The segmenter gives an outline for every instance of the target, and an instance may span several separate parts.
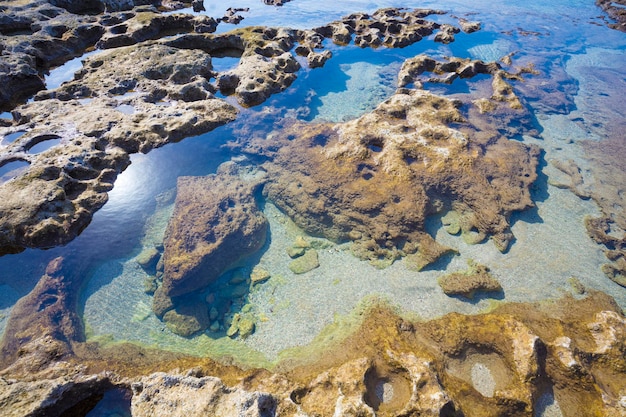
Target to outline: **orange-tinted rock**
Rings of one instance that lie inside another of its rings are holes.
[[[418,251],[420,244],[427,248],[432,238],[423,231],[425,217],[448,206],[466,214],[470,229],[484,236],[493,236],[497,247],[505,251],[512,237],[507,219],[511,212],[533,206],[528,189],[536,177],[538,150],[493,134],[475,131],[458,110],[456,102],[419,90],[402,90],[371,112],[353,121],[339,124],[297,124],[263,143],[255,141],[250,147],[250,152],[261,153],[276,149],[264,166],[268,173],[268,181],[264,193],[301,227],[310,233],[338,241],[352,240],[356,242],[359,256],[370,260],[393,259]]]
[[[468,271],[450,273],[439,278],[438,282],[445,294],[450,296],[457,295],[462,296],[472,300],[477,292],[484,292],[488,293],[501,292],[502,288],[500,284],[489,272],[489,268],[483,265],[470,263]]]

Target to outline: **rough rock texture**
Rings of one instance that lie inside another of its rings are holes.
[[[208,376],[202,377],[175,375],[171,375],[164,373],[154,373],[133,384],[132,417],[144,417],[162,415],[166,415],[174,417],[182,417],[216,415],[224,415],[254,417],[276,416],[276,399],[270,394],[259,392],[249,392],[242,388],[229,388],[220,379]]]
[[[129,164],[128,153],[143,152],[186,137],[204,133],[235,118],[236,109],[213,95],[218,89],[224,94],[233,94],[244,107],[260,104],[271,95],[284,90],[292,83],[300,66],[293,52],[306,58],[311,68],[322,66],[333,54],[323,48],[324,36],[338,41],[342,33],[355,34],[362,46],[383,44],[394,47],[405,46],[432,32],[438,25],[422,18],[439,11],[425,10],[383,9],[370,15],[355,14],[316,30],[298,30],[253,27],[213,36],[217,22],[210,17],[175,14],[162,15],[153,7],[133,7],[133,2],[106,2],[107,13],[96,15],[79,13],[105,10],[105,3],[93,1],[80,6],[67,2],[59,7],[36,1],[30,8],[13,1],[3,9],[6,13],[0,21],[0,32],[9,36],[1,44],[0,83],[14,87],[3,90],[0,106],[10,108],[19,100],[42,88],[42,72],[84,52],[95,44],[101,48],[115,48],[110,52],[101,52],[87,59],[73,80],[52,91],[40,91],[33,102],[13,110],[13,123],[2,122],[0,136],[21,132],[25,133],[0,154],[0,167],[15,161],[29,163],[28,168],[8,175],[18,177],[0,186],[0,253],[18,252],[27,247],[47,248],[69,242],[88,225],[94,212],[103,205],[117,175]],[[212,70],[211,56],[241,56],[239,66],[221,73]],[[35,155],[28,150],[39,142],[59,140],[59,145]],[[162,36],[182,33],[186,34],[159,40]]]
[[[16,1],[5,2],[1,5],[0,32],[3,36],[0,41],[0,82],[3,86],[0,92],[0,108],[5,110],[44,87],[43,72],[52,66],[58,65],[84,52],[88,47],[93,46],[104,32],[104,28],[97,23],[97,18],[93,16],[70,14],[62,6],[58,7],[44,0],[25,3]]]
[[[22,368],[29,372],[36,372],[48,365],[52,360],[60,360],[71,353],[71,342],[84,340],[84,333],[82,321],[76,311],[77,293],[80,284],[75,281],[71,275],[66,275],[63,270],[63,258],[56,258],[47,265],[45,272],[34,289],[14,306],[6,327],[0,348],[2,362],[5,366],[10,363],[13,368]],[[28,359],[19,358],[17,354]]]
[[[602,214],[598,217],[586,217],[585,226],[590,237],[602,247],[607,258],[610,262],[602,266],[603,271],[611,280],[626,288],[626,195],[623,188],[626,183],[626,163],[622,156],[626,150],[621,128],[612,130],[613,134],[601,141],[581,141],[589,167],[586,173],[573,161],[550,160],[552,165],[565,175],[565,180],[551,180],[550,184],[560,188],[568,189],[582,199],[593,199],[601,209]]]
[[[498,249],[505,251],[512,238],[507,219],[511,212],[532,206],[528,187],[535,180],[538,150],[506,139],[495,132],[475,131],[457,109],[458,103],[420,90],[401,90],[373,111],[351,122],[336,124],[295,125],[270,139],[252,142],[245,150],[271,159],[263,165],[268,172],[268,182],[263,192],[300,226],[312,234],[323,236],[336,241],[354,240],[354,251],[359,257],[376,262],[418,252],[443,255],[448,249],[432,250],[433,240],[424,230],[424,220],[427,215],[452,207],[463,213],[470,231],[476,236],[476,243],[491,235]]]
[[[107,348],[66,338],[60,322],[53,320],[15,329],[17,337],[4,357],[19,357],[16,361],[5,363],[0,372],[0,414],[10,416],[40,415],[85,415],[99,400],[103,393],[113,389],[132,390],[132,415],[184,415],[188,417],[208,415],[291,416],[349,415],[370,416],[426,415],[430,416],[479,415],[527,416],[537,414],[545,393],[552,393],[564,416],[618,416],[626,412],[626,319],[609,296],[591,291],[586,299],[578,300],[569,297],[540,304],[506,304],[486,314],[471,316],[452,314],[426,322],[413,322],[400,317],[388,307],[377,303],[355,313],[356,323],[347,318],[351,331],[344,325],[314,341],[312,345],[295,350],[276,364],[273,371],[219,365],[205,358],[169,354],[118,343]],[[11,323],[14,315],[34,317],[41,304],[28,302],[12,312]],[[49,266],[44,282],[57,275],[57,262]],[[20,340],[25,333],[46,334],[43,338]],[[154,373],[156,369],[191,369],[185,372]],[[32,300],[46,293],[42,287],[27,297]],[[76,306],[67,304],[62,315],[72,314]],[[59,346],[70,346],[71,350],[59,356]]]
[[[105,374],[87,375],[79,373],[75,375],[70,374],[56,378],[31,381],[23,381],[0,379],[0,407],[3,417],[48,416],[61,416],[66,410],[71,410],[78,415],[83,415],[97,403],[105,392],[113,388],[113,383],[109,380],[109,376]]]
[[[252,106],[262,103],[271,95],[287,88],[296,78],[295,72],[300,69],[300,65],[290,51],[293,47],[298,32],[292,30],[282,29],[260,28],[249,28],[244,31],[246,48],[243,52],[238,67],[220,74],[217,80],[217,85],[221,92],[228,95],[235,94],[242,106]]]
[[[398,77],[398,86],[403,87],[413,83],[420,89],[425,82],[452,84],[457,77],[464,78],[471,78],[479,74],[491,74],[493,93],[490,99],[499,102],[508,102],[512,109],[522,109],[522,104],[513,91],[512,86],[505,80],[521,80],[520,74],[512,74],[502,70],[500,64],[493,62],[486,63],[482,61],[452,57],[444,61],[438,61],[422,54],[404,61]],[[424,78],[418,77],[426,72],[435,73],[435,77]],[[483,103],[482,112],[486,108]]]
[[[0,42],[0,81],[4,87],[0,92],[0,110],[9,109],[44,87],[43,76],[46,71],[84,53],[98,43],[99,46],[119,46],[161,36],[160,31],[182,32],[195,30],[214,31],[216,24],[214,20],[205,16],[176,15],[158,16],[154,7],[135,7],[142,5],[159,5],[161,1],[143,0],[102,0],[82,1],[56,0],[49,1],[37,0],[26,3],[16,0],[3,2],[0,8],[0,32],[3,36]],[[113,43],[110,38],[118,39]]]
[[[596,0],[596,4],[604,10],[606,11],[610,18],[616,21],[616,23],[610,23],[608,26],[614,29],[626,32],[626,0]]]
[[[200,33],[208,33],[215,32],[218,22],[211,17],[203,15],[196,16],[185,14],[173,14],[163,15],[152,9],[121,13],[119,16],[112,16],[108,18],[102,18],[106,26],[106,31],[96,45],[99,49],[107,49],[136,44],[147,40],[158,39],[164,37],[164,32],[171,35],[179,33],[195,32]]]
[[[283,5],[292,0],[263,0],[264,4],[268,5],[279,6],[283,6]]]
[[[13,110],[14,124],[0,130],[0,134],[6,135],[15,132],[24,132],[22,136],[2,151],[0,166],[13,161],[27,161],[30,165],[22,174],[0,186],[1,205],[0,252],[17,252],[25,247],[49,247],[69,242],[88,225],[94,212],[107,201],[107,194],[118,174],[129,165],[128,153],[143,152],[189,136],[204,133],[235,118],[236,110],[222,100],[215,99],[203,74],[210,70],[210,56],[160,45],[145,44],[140,47],[122,48],[90,58],[74,80],[53,91],[41,92],[36,101]],[[55,140],[60,143],[40,153],[31,153],[29,149],[38,143]],[[119,72],[121,65],[128,66],[128,71]]]
[[[390,47],[404,47],[412,44],[431,34],[441,26],[437,23],[425,20],[427,16],[435,14],[445,14],[441,11],[429,9],[417,9],[411,10],[400,8],[386,8],[378,10],[370,15],[366,13],[357,13],[349,15],[340,20],[321,27],[315,28],[314,31],[340,45],[349,44],[354,39],[355,44],[364,47],[377,47],[383,45]]]
[[[174,310],[176,303],[172,298],[190,294],[197,290],[205,288],[226,271],[234,267],[238,261],[260,249],[265,244],[268,223],[258,206],[255,196],[264,180],[263,172],[238,169],[234,164],[226,164],[221,166],[217,174],[204,177],[182,177],[178,179],[177,194],[174,211],[167,228],[164,241],[164,272],[162,285],[156,291],[153,309],[158,316],[162,316],[171,329],[182,335],[188,335],[209,327],[208,307],[201,304],[192,308],[187,300]]]
[[[626,181],[626,163],[623,157],[626,147],[622,130],[614,129],[615,135],[598,142],[587,141],[583,143],[586,154],[591,163],[591,173],[596,180],[589,184],[581,180],[572,180],[573,187],[594,199],[602,210],[602,216],[598,218],[588,218],[585,223],[589,234],[594,241],[603,246],[605,254],[610,262],[602,266],[603,270],[608,277],[621,286],[626,287],[626,195],[624,188]]]
[[[292,272],[296,274],[302,274],[310,271],[320,266],[319,265],[318,254],[316,250],[312,249],[308,249],[300,256],[299,256],[289,264],[289,267]]]
[[[437,281],[445,294],[450,296],[457,295],[470,299],[473,299],[476,293],[486,293],[501,292],[502,288],[500,284],[489,272],[489,268],[483,265],[477,264],[470,262],[468,271],[456,272],[442,276]]]

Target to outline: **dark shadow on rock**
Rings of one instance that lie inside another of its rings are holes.
[[[442,271],[446,270],[448,266],[454,257],[459,254],[455,252],[450,252],[443,255],[436,261],[424,267],[421,271]]]
[[[477,305],[480,301],[485,300],[502,300],[505,298],[505,294],[504,290],[498,291],[490,291],[488,292],[477,290],[471,299],[461,295],[447,295],[451,298],[454,298],[459,300],[473,305]]]
[[[542,149],[538,157],[537,178],[530,188],[531,198],[533,202],[537,203],[546,201],[550,195],[548,189],[548,178],[543,169],[548,165],[545,159],[545,152]],[[527,223],[536,224],[543,223],[543,220],[539,214],[537,204],[536,206],[520,212],[515,212],[511,214],[510,223],[512,227],[517,221],[522,221]]]

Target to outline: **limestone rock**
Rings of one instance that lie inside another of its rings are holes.
[[[4,335],[0,346],[1,358],[1,364],[18,359],[17,354],[23,359],[13,363],[13,367],[23,367],[28,372],[36,372],[49,366],[51,361],[60,359],[70,354],[72,350],[70,342],[82,340],[84,332],[82,322],[76,311],[77,293],[82,281],[63,270],[64,258],[58,257],[49,262],[44,274],[31,292],[16,303],[7,322]]]
[[[163,320],[171,331],[181,336],[188,337],[200,331],[207,329],[210,324],[208,309],[207,305],[200,301],[191,301],[187,300],[180,303],[172,309],[166,312],[163,316]]]
[[[445,294],[451,296],[458,295],[469,299],[473,299],[476,293],[488,293],[501,292],[502,288],[499,282],[489,273],[489,269],[486,266],[469,262],[469,270],[462,272],[456,272],[445,275],[438,279],[439,284]]]
[[[285,132],[261,143],[256,141],[251,144],[250,153],[259,153],[259,146],[270,160],[263,165],[269,174],[264,193],[299,226],[312,235],[322,236],[337,242],[354,239],[357,256],[377,263],[390,261],[417,252],[420,247],[431,248],[432,239],[424,230],[424,218],[437,210],[438,196],[444,196],[464,217],[467,240],[481,241],[491,234],[500,249],[506,249],[512,238],[507,219],[511,212],[533,206],[528,188],[536,178],[538,149],[508,140],[500,134],[494,125],[482,125],[478,130],[459,113],[454,102],[421,90],[401,90],[373,111],[347,123],[305,125],[296,123]],[[460,128],[449,128],[450,123],[457,123]],[[431,263],[437,256],[425,260]]]
[[[220,379],[208,376],[199,378],[193,376],[171,375],[163,373],[156,373],[145,377],[133,386],[133,395],[131,404],[132,416],[137,417],[144,417],[162,415],[177,417],[192,417],[204,415],[237,415],[255,417],[267,417],[276,415],[277,399],[268,393],[260,392],[250,392],[238,387],[228,387]]]
[[[434,263],[444,256],[449,254],[458,253],[456,250],[438,243],[433,239],[429,239],[425,235],[418,245],[417,250],[414,254],[407,255],[405,261],[409,268],[419,271]]]
[[[289,268],[293,273],[298,274],[303,274],[312,270],[320,266],[319,265],[318,252],[314,249],[308,249],[303,255],[290,262]]]
[[[270,278],[271,274],[267,271],[257,266],[255,266],[252,271],[250,277],[252,284],[256,284],[259,283],[264,282]]]
[[[41,0],[26,3],[16,2],[5,2],[2,7],[2,15],[0,19],[0,33],[2,33],[2,60],[0,64],[0,81],[3,87],[0,93],[0,109],[7,110],[45,87],[42,74],[50,68],[59,65],[81,54],[88,48],[94,45],[105,30],[94,16],[72,14],[60,5]],[[79,7],[84,3],[95,3],[102,7],[102,3],[95,1],[93,2],[67,2]]]
[[[4,151],[0,165],[17,160],[30,163],[29,167],[17,178],[0,185],[2,230],[0,234],[0,253],[17,252],[26,247],[50,247],[69,242],[88,225],[94,212],[103,205],[117,175],[129,165],[129,153],[149,150],[194,134],[203,133],[234,119],[237,110],[221,100],[211,98],[210,87],[197,81],[196,76],[204,64],[210,63],[210,57],[154,45],[138,48],[122,48],[87,61],[77,79],[54,91],[41,93],[40,100],[14,109],[14,126],[0,129],[2,135],[18,131],[26,132]],[[59,145],[37,154],[26,152],[33,146],[44,141],[58,141]],[[175,106],[163,106],[156,103],[160,99],[179,100]],[[190,85],[200,94],[188,98],[184,92]],[[132,89],[142,91],[136,97],[121,98]],[[120,65],[128,66],[128,71],[120,73]],[[123,108],[133,109],[125,114]],[[73,99],[87,99],[82,103]]]
[[[262,103],[271,95],[285,89],[296,79],[295,72],[299,70],[300,66],[291,53],[285,52],[277,56],[267,57],[260,55],[243,56],[237,68],[221,74],[217,85],[224,94],[235,93],[241,104],[248,107]]]
[[[626,33],[626,13],[624,0],[619,0],[615,1],[611,0],[596,0],[596,4],[600,7],[607,12],[610,18],[616,21],[616,23],[608,23],[609,27]]]
[[[376,47],[382,45],[390,47],[404,47],[419,41],[423,38],[433,33],[440,25],[434,22],[423,19],[432,14],[441,14],[445,12],[429,9],[418,9],[412,10],[393,8],[386,8],[378,10],[371,14],[361,13],[355,13],[347,16],[342,19],[313,30],[340,45],[350,44],[353,34],[355,43],[362,47]]]
[[[465,19],[462,18],[458,20],[462,31],[466,33],[472,33],[477,31],[481,29],[481,23],[479,22],[473,21],[469,21]]]
[[[102,49],[118,48],[124,46],[134,45],[148,40],[162,38],[165,31],[171,34],[193,32],[206,33],[215,32],[217,25],[217,21],[211,17],[204,15],[195,16],[188,14],[162,14],[155,10],[151,11],[142,11],[127,13],[123,14],[123,18],[114,20],[107,25],[106,31],[96,45]]]
[[[290,258],[294,259],[303,255],[304,255],[305,251],[306,251],[305,248],[299,247],[289,247],[291,248],[287,248],[286,252]]]
[[[602,269],[608,278],[626,288],[626,209],[626,194],[621,191],[626,177],[626,162],[621,157],[626,146],[616,135],[610,137],[603,143],[583,142],[585,152],[592,162],[592,175],[603,180],[594,182],[590,195],[601,208],[603,214],[598,218],[592,218],[584,219],[588,234],[594,241],[602,246],[609,263],[603,265]]]
[[[212,282],[241,259],[259,250],[265,242],[268,222],[260,211],[255,198],[255,193],[263,182],[263,175],[259,172],[251,172],[243,179],[244,172],[228,172],[225,166],[217,174],[204,177],[182,177],[178,179],[178,189],[174,212],[167,228],[164,243],[164,272],[163,283],[157,292],[161,292],[169,297],[180,296],[205,287]]]
[[[97,375],[85,375],[79,374],[72,376],[64,376],[52,379],[43,379],[36,381],[10,381],[0,378],[0,410],[4,417],[18,417],[40,415],[62,415],[73,408],[81,408],[81,403],[93,403],[106,391],[114,387],[106,374],[102,373]]]
[[[158,250],[154,247],[150,247],[144,249],[135,259],[140,266],[147,272],[152,270],[153,268],[156,273],[156,266],[160,259],[160,254]]]
[[[242,313],[236,313],[233,317],[231,324],[226,333],[227,336],[230,337],[238,336],[244,339],[253,333],[255,329],[255,322],[253,316],[248,312],[244,313],[242,310]]]
[[[521,104],[506,79],[522,80],[518,74],[512,74],[502,70],[497,62],[486,63],[480,60],[463,59],[453,57],[443,61],[436,61],[426,55],[422,54],[404,61],[398,77],[398,86],[403,87],[413,83],[421,87],[425,82],[451,84],[457,77],[470,78],[478,74],[489,74],[493,77],[492,84],[494,92],[490,101],[485,98],[474,100],[482,113],[492,111],[497,107],[496,102],[507,102],[513,109],[521,109]],[[429,78],[420,77],[423,73],[432,73],[437,75]]]
[[[435,42],[440,42],[446,44],[452,43],[455,39],[454,35],[460,32],[460,29],[454,26],[447,24],[443,24],[439,27],[439,31],[436,34],[434,38]]]

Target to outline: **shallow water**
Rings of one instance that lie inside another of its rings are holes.
[[[48,261],[61,254],[89,277],[79,301],[90,338],[132,340],[173,350],[214,355],[236,352],[252,364],[276,358],[283,349],[307,344],[338,315],[349,314],[365,296],[378,295],[403,310],[429,319],[449,312],[478,313],[501,301],[535,301],[574,292],[569,280],[575,276],[584,286],[609,293],[626,309],[626,290],[606,278],[599,268],[606,260],[600,248],[586,234],[583,217],[600,214],[596,204],[550,184],[562,181],[562,174],[550,161],[574,161],[588,177],[590,165],[579,140],[604,140],[610,127],[624,118],[626,104],[619,98],[626,89],[626,36],[599,24],[601,12],[591,1],[482,1],[472,2],[452,1],[402,2],[405,7],[430,7],[447,10],[457,16],[476,11],[466,18],[484,23],[481,32],[457,35],[457,41],[447,46],[427,40],[399,50],[328,46],[335,56],[322,69],[302,69],[290,89],[271,98],[264,106],[244,112],[241,117],[251,121],[259,119],[265,108],[310,122],[348,120],[369,111],[394,92],[397,72],[403,60],[423,52],[438,58],[448,55],[494,60],[515,51],[513,66],[534,63],[541,74],[532,77],[547,81],[560,70],[566,75],[557,88],[573,87],[571,112],[530,97],[527,102],[533,110],[540,136],[518,138],[542,148],[546,163],[533,193],[538,208],[513,215],[512,230],[516,239],[507,254],[500,253],[491,242],[469,246],[459,237],[446,234],[437,216],[428,221],[429,232],[439,241],[460,251],[427,271],[413,272],[400,260],[382,271],[352,256],[348,244],[338,245],[319,239],[320,268],[298,276],[287,268],[290,260],[285,251],[302,232],[270,202],[263,209],[270,222],[271,239],[261,253],[242,268],[248,274],[256,264],[271,272],[272,278],[251,288],[235,307],[248,304],[258,319],[255,333],[243,341],[226,339],[223,330],[186,339],[173,334],[150,311],[152,297],[142,291],[146,274],[133,259],[143,248],[159,244],[170,216],[177,176],[215,173],[219,164],[234,157],[219,146],[238,135],[229,126],[132,158],[132,165],[119,176],[108,202],[81,236],[65,247],[44,251],[33,250],[0,258],[0,334],[13,304],[32,289]],[[240,0],[234,6],[251,8],[240,25],[279,25],[287,21],[292,27],[309,28],[322,25],[349,13],[399,5],[393,2],[295,0],[279,8],[265,6],[258,0]],[[471,303],[444,295],[436,281],[444,273],[467,269],[468,259],[487,265],[503,287],[503,299],[479,298]],[[458,94],[470,94],[479,88],[480,79],[446,86],[428,86],[435,91]],[[78,58],[47,78],[48,89],[70,78],[81,63]],[[205,0],[206,13],[217,18],[227,9],[223,2]],[[236,65],[237,58],[215,58],[216,68],[221,71]],[[558,415],[558,406],[547,398],[544,415]],[[434,16],[434,20],[449,21],[451,16]],[[220,25],[218,31],[228,31],[232,25]],[[117,110],[131,111],[123,105]]]

